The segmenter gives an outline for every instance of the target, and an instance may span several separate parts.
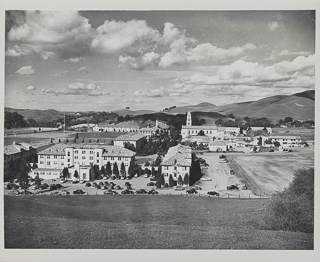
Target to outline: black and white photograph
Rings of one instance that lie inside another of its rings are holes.
[[[3,215],[3,248],[7,255],[20,251],[55,250],[98,250],[176,251],[178,258],[181,251],[249,250],[272,251],[315,250],[315,193],[316,79],[316,4],[310,0],[303,8],[254,9],[250,8],[218,9],[212,4],[205,8],[194,4],[189,8],[144,7],[108,6],[107,0],[101,8],[64,7],[48,8],[44,5],[27,8],[12,7],[3,9],[3,60],[3,145],[2,179]],[[162,261],[160,252],[154,261]],[[32,257],[25,257],[23,261],[32,261]]]

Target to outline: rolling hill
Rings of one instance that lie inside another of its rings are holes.
[[[210,112],[216,112],[216,105],[210,103],[205,102],[195,105],[179,107],[172,108],[168,110],[164,111],[164,112],[172,114],[184,114],[188,112],[189,111],[193,111]]]
[[[21,109],[5,108],[5,112],[16,112],[23,116],[26,120],[33,119],[39,123],[48,122],[62,118],[63,118],[63,113],[53,109],[45,110],[37,110],[25,109]]]
[[[227,105],[221,108],[225,113],[243,117],[246,116],[253,118],[267,117],[269,119],[273,121],[277,121],[284,118],[284,117],[289,116],[296,120],[314,120],[315,108],[314,95],[315,93],[313,89],[308,91],[288,96],[280,95],[282,96],[274,96],[261,99],[260,100],[248,103],[234,104],[229,107]]]

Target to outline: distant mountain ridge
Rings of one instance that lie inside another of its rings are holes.
[[[127,109],[113,111],[108,113],[104,112],[94,112],[94,111],[78,113],[70,113],[75,118],[70,121],[76,123],[79,121],[85,122],[90,121],[96,123],[112,119],[116,120],[118,116],[124,117],[128,114],[139,125],[145,125],[147,120],[155,121],[155,119],[166,121],[173,118],[168,115],[182,115],[189,111],[193,112],[193,116],[199,119],[205,119],[207,124],[211,124],[215,120],[229,117],[231,114],[235,117],[243,117],[247,116],[251,118],[258,118],[265,117],[274,122],[289,116],[296,120],[315,120],[315,90],[308,90],[291,95],[277,95],[265,98],[255,101],[236,103],[218,106],[211,103],[205,102],[195,105],[191,105],[179,107],[173,107],[162,112],[156,112],[153,110],[139,110],[135,111]],[[5,108],[5,112],[16,112],[20,114],[27,120],[33,119],[39,123],[46,123],[63,118],[64,113],[53,109],[45,110],[18,109],[10,108]]]

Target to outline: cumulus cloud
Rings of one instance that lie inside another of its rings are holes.
[[[168,95],[167,90],[163,87],[159,87],[161,88],[150,90],[145,90],[139,89],[134,92],[135,95],[138,96],[155,97],[161,97],[166,96]]]
[[[30,90],[35,90],[35,87],[33,86],[29,86],[25,89]]]
[[[76,57],[74,58],[64,59],[64,62],[70,62],[75,63],[79,62],[83,60],[85,60],[85,58],[81,57]]]
[[[279,26],[278,22],[276,21],[272,21],[274,22],[269,22],[268,25],[268,29],[271,31],[275,31]]]
[[[299,90],[314,88],[315,82],[314,70],[315,62],[315,55],[311,55],[307,57],[302,56],[298,57],[292,61],[284,61],[268,66],[262,65],[258,63],[247,62],[239,60],[229,65],[221,66],[214,75],[202,73],[195,74],[188,76],[182,76],[178,77],[174,80],[174,84],[168,85],[165,89],[166,93],[171,95],[178,94],[184,94],[193,95],[198,93],[210,96],[232,94],[243,95],[248,94],[261,97],[276,94],[286,94],[294,89]]]
[[[49,58],[52,59],[56,57],[56,54],[53,52],[49,51],[45,51],[41,53],[41,57],[45,60],[48,60]]]
[[[8,48],[5,54],[6,54],[6,56],[16,57],[24,55],[27,55],[32,53],[32,50],[30,48],[24,47],[20,47],[19,45],[15,45],[11,47],[8,47]]]
[[[88,73],[88,71],[86,67],[80,67],[78,70],[78,71],[83,73],[86,74]]]
[[[108,92],[104,91],[101,87],[93,83],[90,83],[86,85],[80,82],[76,82],[74,83],[70,83],[66,88],[53,90],[54,89],[42,89],[41,92],[50,93],[52,93],[58,95],[78,95],[95,96],[106,95],[110,95],[110,92]]]
[[[32,75],[35,71],[35,69],[31,66],[24,66],[22,67],[18,70],[16,72],[17,74],[24,75]]]
[[[21,15],[13,20],[13,25],[10,29],[7,35],[9,41],[12,41],[22,43],[30,49],[37,53],[43,54],[43,52],[53,52],[62,56],[83,52],[83,48],[85,47],[89,48],[88,39],[90,39],[92,30],[88,20],[75,11],[26,11],[21,13]]]
[[[282,58],[286,56],[308,56],[313,54],[311,52],[307,52],[303,51],[295,52],[287,50],[284,50],[280,52],[274,51],[272,51],[269,57],[268,57],[263,60],[274,60],[280,58]]]
[[[119,21],[110,21],[106,20],[102,25],[97,28],[97,33],[93,39],[91,45],[94,49],[102,53],[108,54],[118,52],[142,52],[151,48],[159,40],[159,33],[157,30],[153,29],[147,25],[146,21],[142,20],[132,20],[127,22]]]

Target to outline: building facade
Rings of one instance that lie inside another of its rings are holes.
[[[176,145],[178,146],[170,147],[161,164],[162,172],[164,176],[165,182],[169,184],[169,180],[170,174],[172,177],[174,182],[178,184],[179,178],[180,177],[181,177],[181,181],[189,181],[190,175],[190,170],[192,162],[191,148],[187,146],[184,146],[180,144]],[[186,178],[187,175],[187,180]]]
[[[71,170],[78,169],[80,173],[86,174],[81,177],[83,180],[89,180],[88,171],[80,172],[82,170],[87,170],[92,165],[98,165],[100,170],[102,166],[105,166],[109,161],[112,169],[116,162],[119,170],[120,170],[121,164],[124,163],[126,174],[128,171],[131,160],[134,162],[135,152],[122,147],[116,146],[97,145],[79,144],[57,144],[38,153],[38,169],[34,169],[34,175],[39,172],[42,172],[42,175],[48,176],[48,172],[52,172],[52,170],[62,170],[66,167]]]
[[[136,133],[127,133],[129,134],[122,135],[118,137],[113,140],[114,142],[114,146],[117,146],[124,147],[125,143],[128,143],[133,144],[135,148],[141,144],[145,138],[145,136],[144,134]]]

